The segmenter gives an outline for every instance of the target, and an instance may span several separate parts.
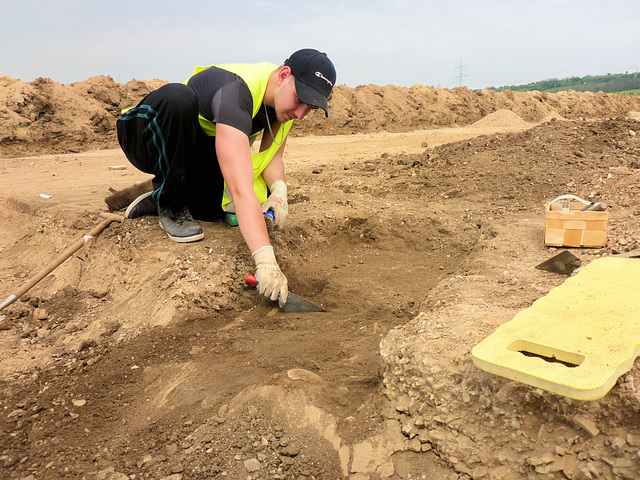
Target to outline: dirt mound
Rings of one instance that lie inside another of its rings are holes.
[[[419,85],[408,87],[366,85],[352,88],[340,84],[335,88],[330,101],[330,116],[327,120],[321,112],[312,112],[305,121],[295,124],[291,135],[324,135],[383,131],[398,132],[420,129],[469,125],[495,112],[505,121],[505,111],[510,111],[527,122],[538,122],[554,113],[568,119],[625,116],[630,111],[640,111],[640,98],[601,93],[579,93],[574,91],[551,94],[536,92],[525,93],[508,91],[498,92],[487,90],[476,92],[463,88],[445,89]],[[28,84],[4,75],[0,80],[0,157],[47,153],[65,153],[118,147],[115,135],[115,122],[122,109],[135,104],[148,93],[166,82],[160,80],[144,81],[133,80],[123,85],[106,76],[93,77],[85,81],[66,85],[42,77]]]
[[[116,83],[111,77],[105,76],[92,77],[85,81],[71,84],[62,84],[46,78],[39,78],[32,82],[25,83],[4,75],[0,80],[0,156],[32,155],[42,153],[65,153],[107,148],[114,148],[117,144],[114,138],[115,122],[122,109],[135,104],[148,93],[166,82],[157,80],[147,81],[139,81],[133,80],[124,85]]]
[[[537,92],[514,92],[509,90],[501,92],[486,90],[476,92],[463,88],[444,89],[421,85],[407,87],[366,85],[353,88],[339,85],[335,88],[330,101],[330,116],[326,120],[317,112],[296,127],[296,132],[310,134],[354,133],[383,131],[396,132],[443,127],[467,126],[494,112],[501,110],[511,111],[526,122],[538,122],[551,113],[569,119],[618,117],[624,116],[640,104],[640,98],[612,94],[570,91],[553,94]]]
[[[474,127],[506,127],[526,125],[527,122],[510,110],[500,109],[486,116],[471,125]]]

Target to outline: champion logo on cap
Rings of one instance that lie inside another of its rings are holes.
[[[315,74],[318,77],[323,79],[324,80],[332,87],[334,86],[332,82],[323,75],[320,71],[316,71]]]

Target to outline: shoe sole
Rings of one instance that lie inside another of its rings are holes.
[[[197,234],[186,237],[179,237],[173,236],[167,232],[165,231],[170,239],[175,242],[182,243],[188,243],[198,241],[203,239],[204,237],[204,232]],[[164,231],[164,228],[160,222],[161,227]]]
[[[138,204],[151,195],[152,195],[153,191],[150,191],[137,197],[126,209],[124,217],[129,219],[130,217],[129,216],[131,212]]]

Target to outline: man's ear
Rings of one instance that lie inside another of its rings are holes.
[[[278,84],[281,85],[291,76],[292,76],[291,69],[289,66],[283,66],[278,73]]]

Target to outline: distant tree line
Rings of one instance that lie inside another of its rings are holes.
[[[522,85],[503,86],[498,88],[493,87],[489,87],[490,90],[500,91],[509,90],[522,92],[535,91],[554,93],[560,91],[573,90],[581,92],[595,92],[636,94],[640,93],[640,74],[638,72],[630,74],[628,73],[622,74],[611,74],[596,76],[573,77],[561,79],[554,78]]]

